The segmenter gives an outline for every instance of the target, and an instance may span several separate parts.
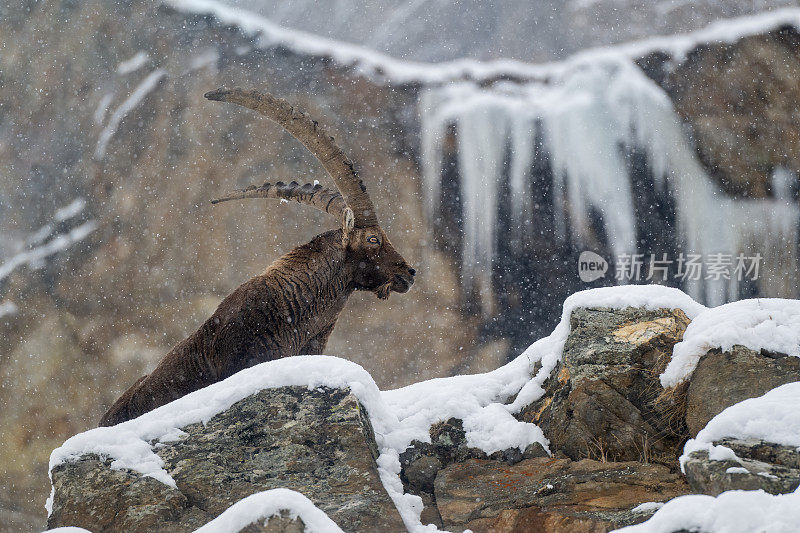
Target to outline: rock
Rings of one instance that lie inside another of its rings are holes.
[[[417,488],[421,491],[428,492],[433,492],[433,487],[435,478],[442,465],[438,457],[426,455],[421,455],[418,459],[410,463],[404,470],[404,474],[410,485]]]
[[[758,397],[779,386],[791,382],[800,381],[800,358],[771,353],[760,353],[736,344],[729,353],[717,349],[709,351],[699,362],[690,379],[686,396],[686,423],[690,434],[693,438],[715,416],[727,407],[749,398]]]
[[[693,491],[716,496],[725,491],[732,490],[756,490],[760,489],[772,494],[792,493],[800,484],[800,453],[796,448],[760,441],[747,441],[731,439],[725,439],[714,443],[731,448],[741,461],[730,460],[720,461],[710,460],[706,451],[693,452],[684,465],[686,477]]]
[[[454,450],[458,448],[466,446],[466,433],[463,428],[463,421],[456,418],[450,418],[449,420],[435,424],[429,430],[432,445],[443,450]]]
[[[429,431],[431,443],[412,441],[411,446],[400,455],[401,469],[401,478],[405,491],[419,496],[423,499],[422,524],[432,523],[442,528],[442,520],[438,510],[434,490],[434,482],[438,473],[444,466],[454,463],[459,463],[473,459],[492,459],[509,465],[518,463],[525,458],[548,457],[547,452],[539,442],[528,446],[523,452],[515,448],[498,451],[489,456],[483,450],[466,446],[466,433],[463,428],[463,420],[453,418],[432,425]]]
[[[676,110],[692,129],[698,156],[714,180],[731,195],[750,197],[767,197],[775,194],[770,174],[776,166],[782,166],[796,173],[800,172],[800,138],[796,125],[800,119],[800,109],[797,105],[800,89],[796,81],[800,75],[800,34],[795,27],[787,26],[770,33],[743,38],[736,43],[719,43],[699,46],[674,69],[662,84],[672,99]]]
[[[688,486],[678,473],[674,473],[664,466],[631,462],[619,463],[603,463],[591,460],[573,461],[566,459],[537,458],[523,461],[515,465],[489,460],[474,460],[450,465],[441,471],[435,480],[435,497],[445,528],[451,532],[471,529],[477,533],[487,531],[498,533],[516,531],[556,532],[585,531],[605,531],[646,520],[650,514],[632,513],[631,509],[644,502],[663,501],[688,493]]]
[[[545,457],[549,457],[549,455],[543,446],[543,445],[537,442],[532,444],[527,447],[523,453],[523,459],[529,459]]]
[[[53,484],[55,491],[53,511],[48,520],[48,528],[71,526],[82,527],[92,531],[169,531],[163,524],[169,524],[176,531],[191,531],[216,517],[197,507],[193,508],[188,498],[179,491],[151,478],[126,470],[112,470],[109,466],[110,462],[95,455],[85,455],[78,461],[56,467],[53,471]],[[190,517],[187,510],[194,510]],[[180,520],[180,526],[173,523]]]
[[[487,454],[479,449],[466,446],[466,433],[463,429],[463,420],[453,418],[435,424],[430,428],[431,444],[413,440],[409,448],[400,454],[401,470],[401,478],[407,490],[419,495],[423,492],[433,493],[433,482],[439,470],[444,466],[453,462],[461,462],[472,458],[487,459]],[[521,461],[522,455],[518,450],[509,450],[496,453],[494,458],[503,460],[507,454],[513,460],[518,454]],[[539,453],[534,449],[530,453]]]
[[[573,311],[570,321],[571,331],[565,345],[563,359],[545,385],[547,392],[543,398],[524,409],[521,415],[523,420],[538,424],[551,442],[550,449],[562,452],[572,459],[589,458],[624,461],[636,460],[672,462],[678,454],[677,447],[685,431],[677,420],[656,401],[662,390],[658,377],[670,359],[673,345],[680,341],[689,321],[681,310],[668,310],[579,308]]]
[[[392,501],[382,485],[375,465],[376,447],[370,423],[357,399],[346,390],[321,389],[310,391],[298,386],[264,390],[238,402],[203,425],[195,424],[182,428],[187,435],[179,441],[158,444],[154,450],[164,461],[164,469],[176,480],[177,490],[132,471],[110,469],[110,460],[89,455],[54,468],[52,474],[55,493],[53,510],[47,526],[79,526],[94,531],[190,531],[211,520],[237,501],[256,492],[283,487],[302,493],[346,531],[362,531],[377,528],[387,531],[403,531],[404,525]]]
[[[257,521],[243,528],[237,532],[230,533],[302,533],[306,531],[305,525],[302,519],[298,517],[292,518],[288,512],[283,512],[279,515],[271,517],[265,522]]]

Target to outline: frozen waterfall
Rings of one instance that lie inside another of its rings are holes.
[[[571,238],[576,246],[587,246],[599,213],[606,245],[613,256],[650,253],[637,244],[637,219],[634,207],[635,197],[627,157],[634,149],[645,153],[654,188],[673,197],[680,253],[708,255],[761,254],[763,275],[757,282],[760,296],[798,296],[786,277],[795,278],[799,209],[787,194],[776,194],[775,199],[735,200],[726,194],[707,176],[688,141],[681,122],[665,92],[649,78],[628,58],[610,53],[599,53],[543,68],[541,80],[523,83],[498,82],[485,86],[463,81],[425,90],[420,99],[423,179],[427,215],[435,218],[441,199],[445,139],[449,131],[455,131],[458,175],[463,225],[461,253],[462,281],[466,290],[478,289],[482,296],[484,313],[492,314],[492,262],[496,258],[500,187],[507,187],[513,232],[524,232],[537,222],[537,211],[531,197],[531,167],[537,150],[545,151],[552,170],[552,199],[556,239]],[[682,286],[693,297],[713,306],[739,297],[739,280],[713,277],[683,280]],[[791,178],[775,171],[775,190],[780,192]]]

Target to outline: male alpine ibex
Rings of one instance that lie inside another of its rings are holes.
[[[267,198],[296,201],[329,213],[341,220],[342,228],[320,234],[308,243],[294,249],[274,262],[261,274],[247,281],[222,301],[213,315],[192,335],[175,346],[149,375],[143,376],[120,397],[101,419],[100,426],[107,426],[126,421],[258,363],[299,354],[321,354],[347,300],[354,290],[372,291],[381,299],[387,299],[391,291],[402,293],[408,291],[414,280],[415,271],[393,247],[378,222],[374,207],[350,160],[316,122],[284,101],[269,94],[239,89],[229,90],[222,88],[204,95],[207,99],[234,103],[258,112],[279,124],[304,145],[322,164],[340,192],[335,192],[317,185],[279,182],[240,190],[211,203],[244,198]]]

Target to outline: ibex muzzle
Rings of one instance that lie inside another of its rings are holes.
[[[373,204],[352,163],[319,124],[283,100],[266,93],[224,88],[205,94],[207,99],[234,103],[259,112],[283,127],[310,150],[332,178],[338,192],[317,185],[276,182],[236,191],[211,203],[248,198],[282,199],[308,205],[335,216],[341,222],[341,228],[320,234],[307,244],[297,247],[273,263],[261,274],[244,283],[223,300],[215,312],[195,333],[176,345],[149,375],[142,377],[121,396],[102,418],[100,425],[112,425],[131,419],[193,391],[225,378],[242,369],[269,360],[303,354],[321,354],[348,298],[355,290],[372,291],[381,299],[387,299],[391,292],[406,293],[414,282],[415,271],[396,250],[379,224]]]

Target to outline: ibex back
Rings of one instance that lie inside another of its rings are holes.
[[[355,290],[373,291],[380,299],[386,299],[392,291],[405,293],[413,283],[415,272],[394,248],[378,222],[374,207],[350,160],[316,122],[284,101],[271,95],[238,89],[221,89],[205,94],[207,99],[234,103],[255,110],[281,125],[311,151],[333,179],[338,192],[316,185],[279,182],[240,190],[211,203],[247,198],[266,198],[291,200],[317,208],[338,218],[343,227],[321,234],[278,259],[261,274],[244,283],[222,301],[216,311],[195,333],[176,345],[149,375],[143,376],[120,397],[101,419],[100,426],[107,426],[126,421],[258,363],[299,354],[321,354],[348,298]]]

